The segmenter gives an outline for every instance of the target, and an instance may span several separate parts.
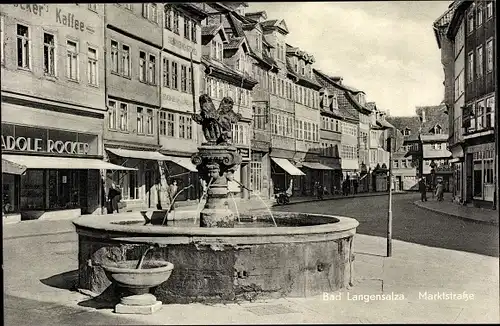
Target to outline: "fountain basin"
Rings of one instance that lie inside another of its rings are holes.
[[[140,270],[135,268],[137,261],[131,260],[125,260],[127,261],[112,262],[108,262],[103,265],[102,266],[107,276],[121,286],[128,289],[139,289],[139,290],[152,288],[157,286],[168,280],[174,267],[172,263],[164,261],[154,260],[146,261]]]
[[[175,221],[166,226],[143,225],[144,221],[138,212],[136,219],[129,216],[121,218],[117,215],[85,216],[74,221],[79,238],[79,287],[100,295],[110,284],[101,265],[110,254],[118,261],[137,260],[148,246],[156,242],[160,247],[154,251],[152,259],[170,261],[176,266],[168,281],[152,289],[152,293],[164,303],[219,302],[284,297],[307,297],[346,288],[352,283],[353,271],[352,243],[358,223],[355,219],[337,216],[283,212],[273,212],[278,227],[274,227],[268,216],[256,214],[240,214],[241,227],[229,228],[200,228],[192,219],[195,212],[177,212]]]

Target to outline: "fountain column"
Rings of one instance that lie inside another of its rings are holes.
[[[231,98],[227,97],[222,100],[219,108],[217,111],[208,95],[200,95],[200,99],[201,114],[193,114],[193,120],[202,125],[204,136],[207,141],[198,148],[198,152],[192,156],[192,163],[197,167],[200,177],[208,184],[207,199],[204,209],[200,212],[200,227],[207,227],[230,228],[234,227],[235,217],[233,213],[229,208],[228,197],[229,192],[228,185],[228,181],[233,179],[233,175],[241,161],[241,157],[236,148],[231,144],[232,129],[232,125],[240,119],[241,115],[232,111],[233,102]]]

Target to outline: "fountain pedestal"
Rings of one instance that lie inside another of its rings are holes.
[[[197,167],[201,178],[204,179],[208,186],[207,195],[207,201],[203,209],[200,214],[200,227],[207,227],[230,228],[234,228],[235,217],[232,211],[229,209],[228,198],[229,191],[228,186],[228,182],[233,179],[233,175],[237,167],[241,162],[241,157],[235,147],[229,144],[216,144],[206,143],[197,149],[200,151],[192,157],[192,161]]]

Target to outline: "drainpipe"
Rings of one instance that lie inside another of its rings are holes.
[[[104,107],[107,108],[108,89],[107,74],[107,14],[107,8],[108,4],[104,3],[103,21],[104,25],[103,27],[104,39],[104,84],[105,100]],[[106,200],[108,193],[106,187],[107,170],[101,170],[102,175],[101,176],[101,185],[103,185],[99,187],[99,201],[101,208],[101,214],[104,214],[104,209]],[[106,113],[105,115],[102,132],[102,150],[104,155],[105,150],[104,145],[104,137],[106,130],[105,123],[106,125]],[[104,201],[103,198],[103,191],[104,193]]]

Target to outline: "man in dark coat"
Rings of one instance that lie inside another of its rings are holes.
[[[115,184],[114,185],[113,183],[108,192],[108,198],[110,205],[109,204],[110,209],[110,213],[112,213],[116,211],[117,213],[119,212],[118,203],[121,199],[121,193],[117,188]]]
[[[427,201],[427,192],[425,180],[424,178],[420,178],[419,183],[419,190],[421,194],[421,200],[422,202]]]

